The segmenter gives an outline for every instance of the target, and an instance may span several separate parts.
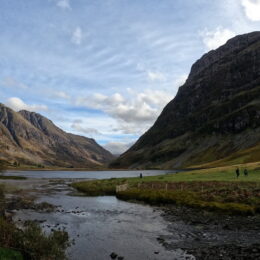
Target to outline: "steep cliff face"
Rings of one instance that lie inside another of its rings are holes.
[[[107,151],[96,143],[95,140],[88,138],[67,133],[56,126],[48,119],[36,113],[25,111],[16,112],[5,106],[0,104],[0,158],[9,161],[16,161],[25,164],[38,164],[59,166],[68,167],[72,166],[77,167],[93,167],[107,163],[113,159],[113,156]]]
[[[216,160],[223,160],[229,156],[244,151],[249,151],[248,148],[253,147],[258,151],[258,160],[260,160],[260,151],[259,147],[260,135],[260,31],[234,37],[219,48],[206,54],[193,65],[189,77],[185,83],[179,90],[176,96],[165,108],[155,123],[131,148],[111,165],[119,167],[160,167],[165,168],[182,167],[207,163]],[[255,155],[245,152],[246,156],[240,159],[246,161],[255,160]]]

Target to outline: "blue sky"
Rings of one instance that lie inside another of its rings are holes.
[[[25,109],[38,112],[49,118],[60,127],[66,131],[94,138],[108,149],[115,153],[122,152],[153,124],[165,105],[174,97],[179,87],[186,79],[192,64],[206,52],[219,46],[235,35],[260,29],[260,0],[93,0],[0,0],[0,88],[1,102],[16,110]]]

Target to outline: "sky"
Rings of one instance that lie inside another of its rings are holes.
[[[0,102],[17,111],[24,109],[44,115],[65,131],[93,138],[100,144],[115,154],[120,154],[130,147],[140,136],[152,126],[166,104],[173,99],[181,85],[185,82],[192,64],[205,53],[220,46],[236,35],[260,30],[260,0],[93,0],[0,0]]]

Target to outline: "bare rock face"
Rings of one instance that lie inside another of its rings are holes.
[[[184,167],[192,165],[199,165],[218,160],[223,163],[224,158],[228,158],[229,162],[239,157],[245,162],[260,160],[260,39],[260,32],[253,32],[248,34],[237,36],[230,40],[224,45],[217,49],[206,54],[193,65],[189,76],[184,85],[180,87],[176,96],[165,108],[153,126],[125,153],[112,163],[112,167],[169,168]],[[253,155],[248,149],[253,149],[255,154]]]
[[[49,165],[65,167],[97,167],[107,163],[113,159],[112,154],[96,143],[94,139],[88,138],[67,133],[56,126],[48,119],[39,114],[33,112],[25,111],[16,112],[9,108],[1,104],[0,105],[0,159],[12,162],[14,161],[22,164],[35,165],[39,164],[44,165]]]

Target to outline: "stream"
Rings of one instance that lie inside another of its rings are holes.
[[[110,254],[113,252],[125,259],[133,260],[138,259],[194,259],[190,257],[182,250],[168,250],[157,241],[160,236],[169,236],[170,234],[167,230],[168,223],[161,217],[162,211],[158,208],[153,207],[146,205],[131,203],[122,201],[113,196],[87,197],[80,195],[72,188],[67,185],[73,181],[96,178],[98,179],[116,177],[134,177],[139,175],[140,171],[121,171],[99,172],[71,172],[27,171],[19,172],[13,171],[6,174],[25,176],[29,179],[23,181],[7,180],[15,186],[22,187],[37,198],[36,202],[47,202],[57,206],[56,210],[50,213],[38,212],[31,210],[18,210],[13,218],[17,223],[29,220],[36,220],[47,233],[54,229],[65,229],[69,234],[70,239],[75,241],[67,251],[68,258],[74,260],[93,259],[98,260],[111,259]],[[142,171],[143,176],[148,176],[168,173],[168,171]]]
[[[131,260],[146,259],[185,260],[202,259],[218,260],[243,259],[260,259],[260,218],[259,214],[254,216],[228,216],[189,208],[172,206],[162,207],[153,207],[145,204],[125,202],[113,196],[85,197],[68,185],[72,182],[82,180],[110,178],[139,176],[140,171],[80,172],[69,172],[26,171],[22,172],[8,172],[7,175],[15,175],[26,176],[27,180],[1,180],[1,183],[6,183],[23,189],[28,195],[36,197],[36,202],[46,202],[58,206],[53,212],[47,213],[21,209],[15,210],[14,220],[18,223],[28,220],[38,221],[46,233],[54,229],[65,229],[74,242],[67,251],[68,258],[74,260],[102,260],[111,259],[110,254],[114,253],[118,256],[118,260],[127,259]],[[143,176],[149,176],[168,173],[168,171],[142,171]]]

